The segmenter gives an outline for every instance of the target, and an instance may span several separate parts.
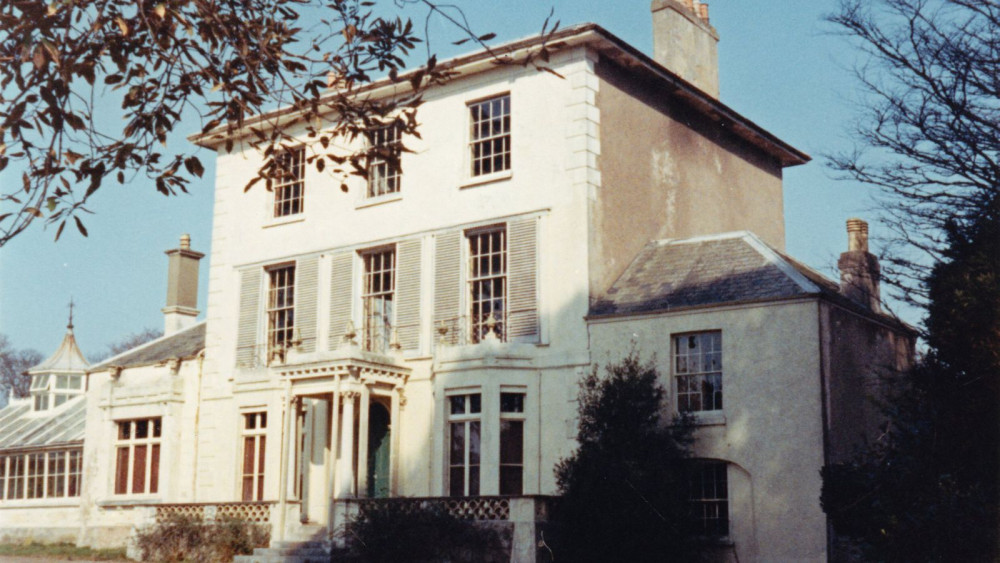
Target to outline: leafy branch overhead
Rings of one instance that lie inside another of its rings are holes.
[[[216,0],[15,0],[0,3],[0,64],[0,171],[21,173],[21,183],[0,187],[0,247],[38,218],[57,226],[57,240],[68,222],[87,235],[81,216],[102,185],[150,181],[163,196],[185,192],[205,171],[197,156],[172,149],[171,142],[182,122],[198,122],[201,133],[223,134],[227,151],[240,139],[264,153],[265,161],[248,188],[261,180],[268,187],[281,170],[280,148],[302,142],[302,132],[315,142],[305,162],[341,176],[367,174],[365,150],[344,154],[343,145],[375,129],[393,125],[405,136],[418,136],[417,110],[425,90],[451,76],[431,51],[427,35],[430,18],[443,18],[462,37],[454,43],[470,42],[488,50],[497,62],[518,63],[546,70],[548,55],[544,42],[537,51],[515,62],[488,49],[493,34],[476,34],[460,9],[424,0],[246,0],[238,3]],[[363,95],[373,80],[384,77],[396,86],[392,96],[376,98]],[[417,55],[424,61],[410,73],[402,72]],[[425,20],[422,32],[407,12]],[[557,30],[546,21],[543,36]],[[414,52],[421,42],[425,47],[422,54]]]

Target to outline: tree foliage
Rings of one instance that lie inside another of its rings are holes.
[[[5,394],[9,393],[8,397],[20,398],[28,396],[30,385],[30,378],[24,373],[29,369],[41,363],[43,359],[42,354],[32,349],[15,349],[6,335],[0,333],[0,393]]]
[[[995,561],[998,556],[998,497],[997,476],[1000,472],[1000,271],[1000,215],[995,207],[985,210],[979,221],[963,228],[948,226],[948,245],[943,252],[944,261],[935,267],[928,279],[929,310],[927,320],[929,352],[912,374],[893,382],[893,391],[882,406],[889,423],[886,434],[858,454],[852,462],[828,466],[823,471],[824,484],[822,503],[837,532],[850,539],[867,559],[884,561]]]
[[[688,419],[677,419],[668,425],[663,414],[669,411],[664,402],[665,392],[659,383],[659,374],[652,364],[642,364],[634,351],[619,363],[607,366],[603,377],[595,370],[582,380],[579,398],[578,450],[557,465],[556,472],[561,497],[555,519],[562,527],[561,540],[555,550],[556,560],[579,561],[689,561],[696,550],[695,531],[687,505],[689,488],[687,469],[693,430]]]
[[[832,156],[831,165],[845,176],[877,188],[882,217],[892,232],[881,256],[885,280],[895,286],[901,296],[919,305],[927,303],[925,279],[947,246],[947,229],[963,231],[973,225],[983,209],[995,204],[1000,194],[1000,19],[1000,4],[995,0],[842,0],[839,11],[828,19],[867,54],[856,73],[865,94],[862,113],[854,134],[860,146],[853,152]]]
[[[391,124],[407,136],[418,135],[416,112],[426,89],[450,76],[427,46],[422,65],[406,75],[402,71],[418,44],[426,41],[410,16],[443,18],[467,41],[486,47],[493,34],[476,35],[459,9],[425,0],[249,0],[238,2],[218,0],[19,0],[0,3],[0,69],[0,168],[25,169],[20,183],[8,182],[0,192],[0,247],[38,218],[57,226],[56,239],[70,220],[85,237],[87,233],[81,217],[95,193],[108,182],[126,184],[143,177],[165,196],[183,192],[205,171],[197,156],[166,150],[173,131],[184,121],[198,122],[202,132],[216,131],[225,134],[227,151],[238,137],[262,151],[266,160],[249,186],[261,181],[270,189],[272,179],[281,174],[280,146],[301,143],[305,134],[315,147],[306,158],[318,170],[342,175],[366,174],[366,153],[336,154],[334,143]],[[361,95],[366,85],[382,75],[397,83],[394,96],[377,98]],[[545,48],[516,62],[527,65],[545,57]],[[267,121],[250,119],[261,112],[284,108]],[[109,100],[120,105],[119,116],[110,115]],[[495,60],[513,62],[496,52]]]

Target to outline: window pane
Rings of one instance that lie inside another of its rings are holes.
[[[480,473],[478,465],[472,465],[469,469],[469,489],[468,496],[478,496],[480,493]]]
[[[135,421],[135,438],[139,439],[143,439],[148,437],[149,429],[149,421],[144,419]]]
[[[450,413],[454,415],[455,414],[465,414],[465,395],[457,395],[449,398],[450,402]]]
[[[501,420],[501,431],[500,438],[501,442],[500,453],[500,464],[521,464],[523,460],[523,421]]]
[[[127,487],[129,459],[129,448],[127,447],[118,447],[117,452],[116,461],[115,494],[125,494],[128,492]]]
[[[470,413],[476,414],[481,412],[481,396],[478,394],[473,394],[469,396],[470,398]]]
[[[480,421],[474,421],[469,423],[469,458],[470,464],[478,465],[480,461]]]
[[[500,489],[499,494],[504,495],[523,495],[523,468],[520,466],[500,466]]]
[[[251,474],[243,477],[242,482],[242,492],[241,497],[244,502],[248,502],[254,500],[254,478]]]
[[[254,473],[254,461],[255,457],[254,446],[254,437],[244,437],[243,458],[243,472],[245,475]]]
[[[134,457],[133,461],[132,480],[131,493],[145,493],[146,466],[147,462],[147,446],[143,445],[135,445],[133,452]]]
[[[459,466],[457,467],[451,467],[449,474],[449,496],[456,497],[460,497],[465,495],[464,471],[464,467]]]
[[[464,465],[465,457],[465,423],[460,422],[451,424],[451,432],[450,461],[451,465]]]
[[[524,394],[520,393],[501,393],[501,412],[506,413],[524,413]]]
[[[150,486],[149,493],[158,493],[158,472],[160,452],[160,444],[153,444],[151,447],[150,476]]]

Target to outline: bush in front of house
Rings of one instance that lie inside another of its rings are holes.
[[[341,532],[346,544],[348,558],[371,563],[407,561],[425,563],[444,561],[455,562],[494,562],[509,561],[509,556],[498,531],[488,524],[459,519],[449,514],[443,507],[432,505],[416,508],[405,503],[364,503],[357,515],[349,521]]]
[[[172,514],[153,526],[139,532],[136,540],[143,561],[174,562],[184,561],[202,563],[231,561],[235,555],[249,554],[257,547],[267,547],[269,540],[269,529],[265,526],[252,523],[240,518],[223,516],[210,523],[206,523],[200,516]]]

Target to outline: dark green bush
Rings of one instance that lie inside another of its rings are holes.
[[[442,508],[433,505],[417,509],[402,503],[387,502],[364,504],[358,514],[346,525],[343,534],[350,557],[362,561],[374,563],[406,561],[425,563],[446,561],[453,562],[497,562],[510,560],[499,533],[488,524],[479,524],[451,516]]]
[[[235,555],[250,554],[255,547],[266,547],[269,542],[269,529],[264,526],[251,523],[239,518],[224,516],[211,523],[207,523],[199,516],[174,515],[169,515],[162,521],[138,534],[137,545],[144,561],[177,562],[229,562]]]

